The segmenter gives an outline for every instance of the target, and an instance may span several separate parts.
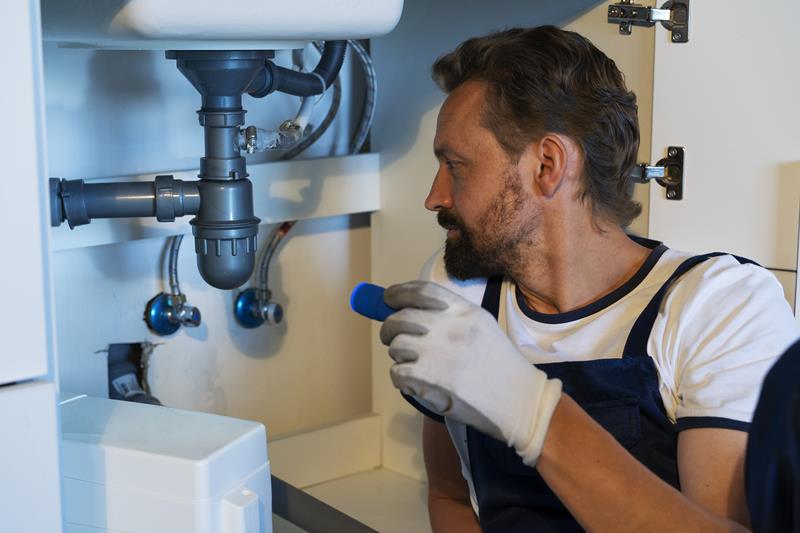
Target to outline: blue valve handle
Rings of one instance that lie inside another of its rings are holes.
[[[374,320],[383,321],[397,311],[384,303],[383,295],[385,291],[385,288],[366,282],[361,282],[353,290],[351,294],[350,303],[352,310],[366,317]]]

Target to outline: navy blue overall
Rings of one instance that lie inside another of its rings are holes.
[[[745,476],[747,496],[753,532],[759,533],[800,533],[800,340],[789,348],[767,374],[762,386],[761,393],[754,415],[747,448]]]
[[[670,485],[679,489],[677,462],[677,433],[675,425],[668,419],[659,390],[659,379],[656,367],[647,350],[648,339],[667,291],[684,274],[695,266],[722,253],[714,253],[689,258],[680,265],[658,291],[635,322],[627,338],[621,358],[542,364],[535,365],[550,377],[561,379],[565,391],[595,420],[619,441],[634,457]],[[467,426],[467,442],[471,474],[479,508],[481,530],[488,533],[571,531],[583,530],[534,468],[524,465],[514,449],[499,441]],[[501,295],[502,278],[489,279],[481,306],[498,318]],[[736,257],[741,263],[750,261]]]

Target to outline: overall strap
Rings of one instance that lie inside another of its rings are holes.
[[[730,254],[715,252],[691,257],[680,264],[672,275],[666,281],[644,309],[634,324],[628,337],[623,352],[623,357],[648,357],[647,346],[649,337],[660,310],[664,297],[673,284],[689,270],[711,258]],[[737,256],[732,256],[742,264],[758,264],[751,260]]]
[[[501,293],[503,278],[501,277],[493,277],[488,279],[485,291],[482,300],[481,307],[491,313],[497,321],[499,315]]]

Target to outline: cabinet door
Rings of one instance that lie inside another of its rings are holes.
[[[0,422],[3,426],[0,442],[0,513],[0,530],[7,532],[53,533],[61,532],[61,521],[55,388],[51,383],[36,382],[0,388]]]
[[[0,258],[0,293],[3,297],[3,304],[0,308],[0,336],[2,340],[0,351],[0,385],[46,375],[48,371],[48,354],[50,339],[48,304],[49,284],[46,213],[47,198],[43,123],[41,42],[38,0],[7,1],[0,4],[0,60],[4,73],[0,87],[0,99],[3,103],[4,127],[0,128],[0,160],[2,164],[2,196],[0,200],[0,226],[3,230]]]
[[[746,256],[778,272],[792,304],[796,276],[800,181],[800,69],[795,58],[800,51],[800,33],[797,29],[800,7],[798,0],[775,0],[759,3],[731,0],[722,3],[697,0],[690,3],[690,43],[671,44],[669,31],[656,27],[652,153],[653,162],[665,156],[667,145],[678,145],[686,147],[684,200],[667,200],[663,187],[651,184],[649,234],[675,248],[698,251],[726,251]]]

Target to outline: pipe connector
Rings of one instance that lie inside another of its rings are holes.
[[[171,315],[174,320],[178,322],[181,326],[194,328],[201,325],[202,317],[199,309],[193,306],[187,305],[185,295],[180,294],[180,302],[177,307],[173,307]],[[175,303],[175,299],[173,295],[173,304]]]
[[[262,129],[252,125],[241,129],[239,133],[238,145],[239,149],[251,154],[272,150],[289,149],[295,146],[305,137],[309,127],[304,126],[295,119],[290,119],[283,122],[279,127],[278,131]]]
[[[95,218],[157,217],[159,221],[174,221],[176,217],[197,214],[200,210],[200,195],[197,183],[178,180],[168,175],[156,176],[155,182],[134,182],[86,183],[82,180],[70,180],[51,178],[49,182],[50,190],[51,226],[57,227],[66,221],[72,230],[77,226],[88,224]]]
[[[170,294],[160,293],[148,302],[145,309],[144,320],[150,329],[159,335],[168,335],[177,331],[181,326],[190,327],[198,327],[201,323],[201,315],[199,309],[187,304],[186,296],[181,292],[178,274],[178,258],[184,235],[176,235],[169,240],[169,246],[168,263]]]
[[[146,304],[144,320],[150,330],[161,336],[171,335],[179,330],[181,326],[190,327],[198,327],[202,321],[201,313],[196,307],[185,305],[185,296],[181,294],[177,299],[172,295],[164,293],[159,293]]]
[[[271,301],[271,294],[259,296],[260,291],[254,288],[250,288],[238,294],[234,306],[234,313],[238,323],[243,327],[249,329],[253,329],[258,327],[265,323],[272,325],[276,325],[282,322],[284,315],[283,308],[279,303]]]
[[[251,125],[240,130],[239,137],[239,148],[249,154],[289,147],[284,145],[287,143],[285,136],[281,132],[268,130]]]
[[[197,183],[176,180],[170,175],[160,175],[155,178],[154,184],[156,196],[155,209],[156,218],[160,222],[173,222],[176,218],[191,214],[196,214],[200,208],[200,197]]]
[[[256,97],[263,97],[275,91],[298,96],[311,96],[322,94],[333,82],[338,75],[343,63],[347,47],[347,41],[340,40],[325,41],[325,48],[318,64],[312,72],[304,73],[295,71],[276,65],[269,60],[265,61],[264,68],[253,77],[247,90],[250,95]]]

